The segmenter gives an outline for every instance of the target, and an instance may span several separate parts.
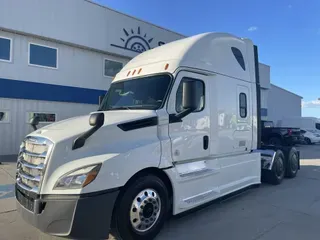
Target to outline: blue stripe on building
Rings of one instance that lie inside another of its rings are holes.
[[[33,82],[16,80],[6,79],[0,78],[0,98],[26,99],[31,100],[53,101],[60,102],[84,103],[89,104],[99,104],[99,96],[105,95],[106,91],[93,89],[75,87],[56,85],[52,84],[38,83]]]

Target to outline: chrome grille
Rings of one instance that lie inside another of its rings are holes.
[[[48,156],[49,155],[53,145],[52,142],[45,138],[37,137],[28,137],[21,143],[20,150],[18,158],[16,180],[18,185],[25,190],[37,193],[39,192],[40,187],[43,175],[44,175],[45,168]]]

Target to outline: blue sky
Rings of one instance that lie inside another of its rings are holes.
[[[209,31],[229,32],[238,36],[251,38],[258,46],[260,62],[271,65],[271,80],[274,84],[303,96],[303,115],[320,117],[320,101],[316,101],[320,96],[320,0],[314,0],[241,0],[204,0],[190,1],[189,5],[187,1],[177,0],[172,1],[166,0],[159,1],[133,0],[94,0],[97,2],[119,11],[153,23],[188,36]]]

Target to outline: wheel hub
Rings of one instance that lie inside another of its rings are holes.
[[[147,189],[140,192],[134,199],[131,206],[130,213],[130,220],[131,224],[135,231],[139,232],[143,232],[147,231],[155,224],[159,217],[160,213],[161,206],[161,202],[160,198],[158,194],[155,190],[151,189]]]

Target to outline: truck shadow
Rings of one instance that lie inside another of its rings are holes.
[[[167,222],[157,238],[158,240],[165,239],[179,239],[183,240],[194,239],[218,239],[222,240],[226,239],[253,239],[263,232],[266,228],[274,226],[274,222],[288,220],[293,213],[301,214],[307,214],[320,216],[320,203],[315,205],[320,199],[320,192],[317,190],[320,182],[320,164],[318,165],[302,165],[297,177],[293,179],[284,179],[281,185],[275,186],[263,183],[259,188],[252,189],[247,189],[237,194],[221,200],[215,200],[196,209],[170,218]]]

